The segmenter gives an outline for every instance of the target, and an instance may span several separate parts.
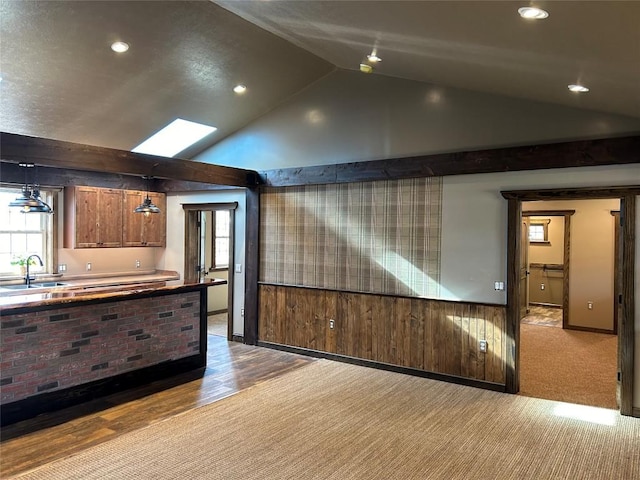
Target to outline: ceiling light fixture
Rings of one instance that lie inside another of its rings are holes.
[[[237,84],[233,89],[233,91],[237,94],[242,94],[246,92],[247,88],[246,86],[242,84]]]
[[[147,216],[154,214],[161,213],[161,211],[156,205],[151,202],[149,195],[149,184],[152,177],[150,176],[146,176],[142,177],[147,181],[147,188],[146,197],[143,202],[143,203],[138,206],[134,209],[134,213],[141,213]]]
[[[363,63],[362,62],[359,66],[360,71],[367,74],[372,73],[373,69],[374,68],[370,65]]]
[[[21,195],[9,203],[9,207],[19,207],[22,213],[53,213],[52,208],[40,198],[39,185],[35,183],[30,185],[27,181],[27,173],[30,168],[35,168],[34,163],[20,163],[19,166],[25,168],[25,183],[22,189]]]
[[[121,41],[117,41],[111,44],[111,48],[114,52],[119,53],[123,53],[129,50],[129,45],[126,43]]]
[[[373,52],[367,56],[368,61],[372,62],[373,63],[378,63],[382,61],[382,59],[376,55],[377,54]]]
[[[589,92],[589,88],[586,87],[581,85],[575,84],[570,84],[569,86],[568,84],[568,89],[573,92],[582,93],[584,93]]]
[[[522,7],[517,10],[519,14],[522,18],[529,19],[544,19],[548,17],[549,13],[542,9],[535,7]]]

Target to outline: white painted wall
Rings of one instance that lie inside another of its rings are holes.
[[[506,146],[527,145],[588,138],[599,138],[640,132],[640,119],[451,88],[439,87],[425,83],[357,72],[339,70],[320,80],[276,109],[199,155],[194,159],[217,164],[262,170],[309,165],[320,165]]]
[[[184,194],[167,194],[167,246],[158,261],[158,268],[179,271],[182,279],[184,276],[184,250],[185,228],[185,216],[182,204],[189,204],[238,202],[238,206],[235,212],[235,264],[242,264],[242,273],[233,273],[234,288],[233,320],[233,335],[244,335],[244,319],[240,314],[244,306],[245,276],[245,234],[246,214],[245,189],[231,189],[227,190],[200,192],[191,192]],[[182,280],[173,283],[181,284]]]

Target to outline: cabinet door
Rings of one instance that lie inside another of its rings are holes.
[[[75,248],[90,248],[98,246],[98,223],[99,201],[99,189],[88,187],[76,187],[75,192],[74,218],[75,224]]]
[[[147,216],[137,214],[142,217],[143,229],[143,243],[145,246],[164,247],[166,239],[166,195],[162,193],[150,192],[149,196],[153,204],[160,208],[160,213],[147,215]]]
[[[138,191],[125,190],[123,193],[123,246],[128,247],[139,246],[143,246],[143,221],[144,215],[138,213],[134,213],[134,209],[140,205],[144,199],[144,192]]]
[[[118,247],[122,246],[122,194],[120,190],[110,189],[100,189],[99,192],[98,241],[99,247]]]

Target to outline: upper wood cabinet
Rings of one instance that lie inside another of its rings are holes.
[[[166,195],[162,193],[150,192],[148,194],[153,204],[159,207],[161,213],[157,214],[144,214],[134,213],[134,209],[142,203],[146,197],[147,193],[143,191],[127,191],[123,191],[123,204],[124,208],[123,223],[123,246],[127,247],[138,246],[147,246],[164,247],[166,239]]]
[[[67,187],[65,191],[65,211],[64,248],[130,247],[135,246],[165,246],[166,228],[166,194],[149,192],[152,202],[160,208],[162,213],[149,215],[134,213],[134,209],[144,201],[146,192],[92,187]]]
[[[65,190],[65,239],[64,244],[65,248],[72,248],[120,247],[122,243],[122,195],[121,190],[90,187],[74,187]]]

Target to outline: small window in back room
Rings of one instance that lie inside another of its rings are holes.
[[[212,230],[214,234],[213,237],[213,255],[214,263],[213,267],[217,269],[228,268],[229,264],[230,232],[230,211],[226,210],[218,210],[214,212],[213,219],[213,225]]]
[[[529,227],[529,241],[533,243],[549,243],[548,228],[549,222],[550,224],[550,219],[531,219]]]

